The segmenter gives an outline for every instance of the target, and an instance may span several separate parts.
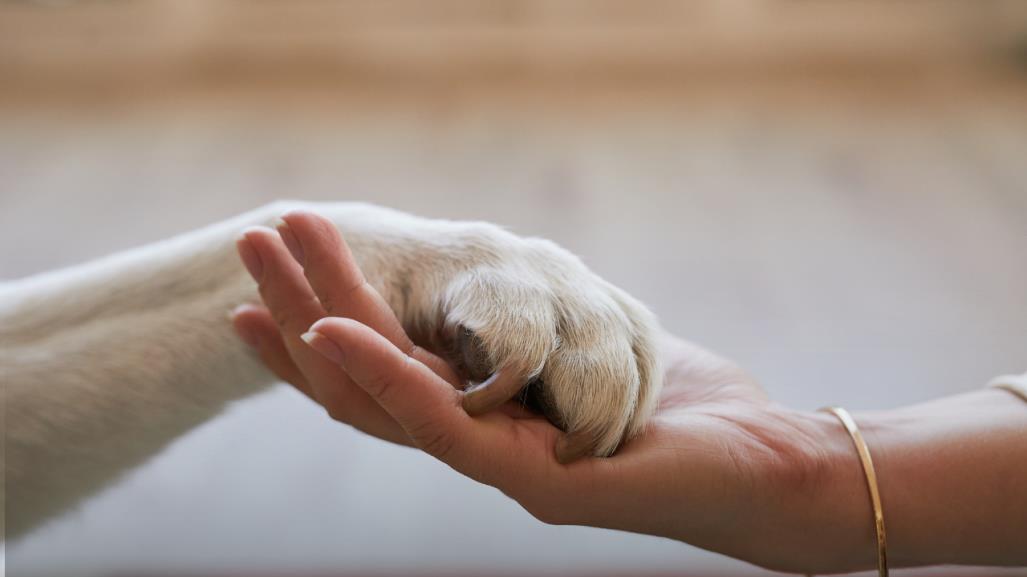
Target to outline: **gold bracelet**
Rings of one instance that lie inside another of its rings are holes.
[[[1022,375],[1007,375],[998,377],[989,382],[987,386],[993,388],[999,388],[1007,391],[1027,402],[1027,374]]]
[[[876,473],[870,453],[857,425],[848,412],[842,407],[826,407],[820,410],[833,414],[843,425],[849,434],[857,451],[865,477],[872,505],[877,542],[878,564],[879,577],[888,577],[886,534],[883,511],[878,486]]]

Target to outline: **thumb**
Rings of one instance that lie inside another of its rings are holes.
[[[464,469],[463,457],[469,453],[466,446],[474,436],[469,430],[475,424],[461,407],[462,394],[418,360],[404,353],[391,342],[372,329],[352,319],[330,317],[319,320],[302,337],[313,349],[340,365],[355,383],[369,394],[404,430],[417,447],[458,469]]]

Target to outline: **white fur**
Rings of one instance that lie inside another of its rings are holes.
[[[408,329],[419,334],[452,334],[460,325],[478,333],[495,367],[513,362],[541,378],[570,431],[587,430],[597,440],[596,455],[609,455],[623,439],[639,433],[654,408],[661,380],[654,345],[655,319],[640,303],[590,272],[577,258],[546,240],[519,238],[491,224],[429,220],[374,206],[352,203],[304,204],[283,201],[192,233],[76,267],[0,285],[0,378],[4,385],[8,535],[15,536],[64,510],[163,448],[172,439],[217,414],[227,403],[267,387],[274,380],[233,333],[227,315],[238,303],[256,300],[255,288],[235,256],[234,239],[247,225],[270,224],[286,210],[303,206],[335,220],[370,282],[381,292]]]

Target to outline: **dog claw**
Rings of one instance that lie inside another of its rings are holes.
[[[521,376],[520,372],[508,369],[503,369],[496,372],[486,380],[465,390],[462,405],[466,413],[472,416],[481,415],[499,407],[511,399],[524,387],[526,380]]]
[[[569,464],[591,453],[594,449],[596,445],[596,440],[595,436],[586,431],[581,430],[570,433],[566,433],[560,436],[557,441],[555,447],[556,460],[561,464]]]

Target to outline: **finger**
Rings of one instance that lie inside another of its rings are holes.
[[[245,230],[237,242],[237,248],[244,261],[256,260],[258,264],[255,268],[248,265],[251,274],[257,282],[262,299],[287,338],[292,334],[299,335],[315,321],[325,314],[304,276],[302,269],[292,258],[276,234],[266,227],[253,227]]]
[[[254,227],[244,231],[237,244],[240,255],[247,264],[255,260],[259,266],[246,265],[258,284],[258,289],[263,301],[279,329],[288,352],[312,385],[311,390],[318,401],[327,407],[333,399],[329,397],[325,384],[347,379],[345,374],[306,347],[299,337],[313,322],[324,316],[324,312],[303,275],[301,267],[294,261],[277,235],[269,229],[262,227]]]
[[[294,362],[287,348],[277,325],[268,310],[264,307],[244,303],[231,312],[231,318],[234,328],[242,340],[254,348],[267,368],[273,372],[279,379],[292,385],[309,397],[313,399],[314,395],[309,383],[299,368]]]
[[[396,431],[381,433],[382,427],[391,422],[380,406],[358,387],[353,386],[345,372],[309,348],[299,337],[310,325],[324,316],[324,312],[304,276],[301,268],[275,232],[262,226],[246,229],[237,243],[240,255],[257,282],[260,294],[279,329],[286,348],[294,362],[306,377],[316,401],[323,405],[333,418],[353,425],[368,432],[391,439],[397,438]]]
[[[370,327],[404,351],[412,350],[413,344],[392,311],[377,292],[369,286],[352,253],[334,224],[324,217],[306,211],[294,211],[283,215],[278,231],[285,244],[302,267],[309,284],[319,299],[328,316],[352,318]]]
[[[314,213],[303,211],[293,211],[284,215],[278,229],[283,242],[298,263],[303,265],[303,272],[327,315],[354,319],[378,332],[402,351],[430,367],[435,372],[454,385],[460,382],[454,371],[442,359],[415,345],[408,336],[393,311],[379,293],[367,282],[350,249],[333,222]]]
[[[473,452],[471,448],[481,437],[472,433],[474,422],[463,410],[461,404],[462,393],[454,389],[426,366],[405,354],[392,343],[368,327],[354,320],[339,318],[326,318],[315,324],[303,338],[317,351],[336,362],[346,371],[354,382],[364,390],[396,420],[417,446],[436,457],[459,469],[467,466],[467,455]]]
[[[544,420],[532,422],[514,419],[498,412],[475,419],[466,414],[462,407],[463,393],[455,390],[423,364],[404,353],[386,339],[368,327],[350,319],[328,317],[316,323],[304,337],[311,347],[338,363],[349,374],[353,381],[381,405],[418,447],[471,478],[496,487],[517,500],[530,499],[536,502],[539,495],[558,498],[576,486],[568,482],[572,474],[581,475],[583,470],[556,467],[551,451],[557,430]]]

